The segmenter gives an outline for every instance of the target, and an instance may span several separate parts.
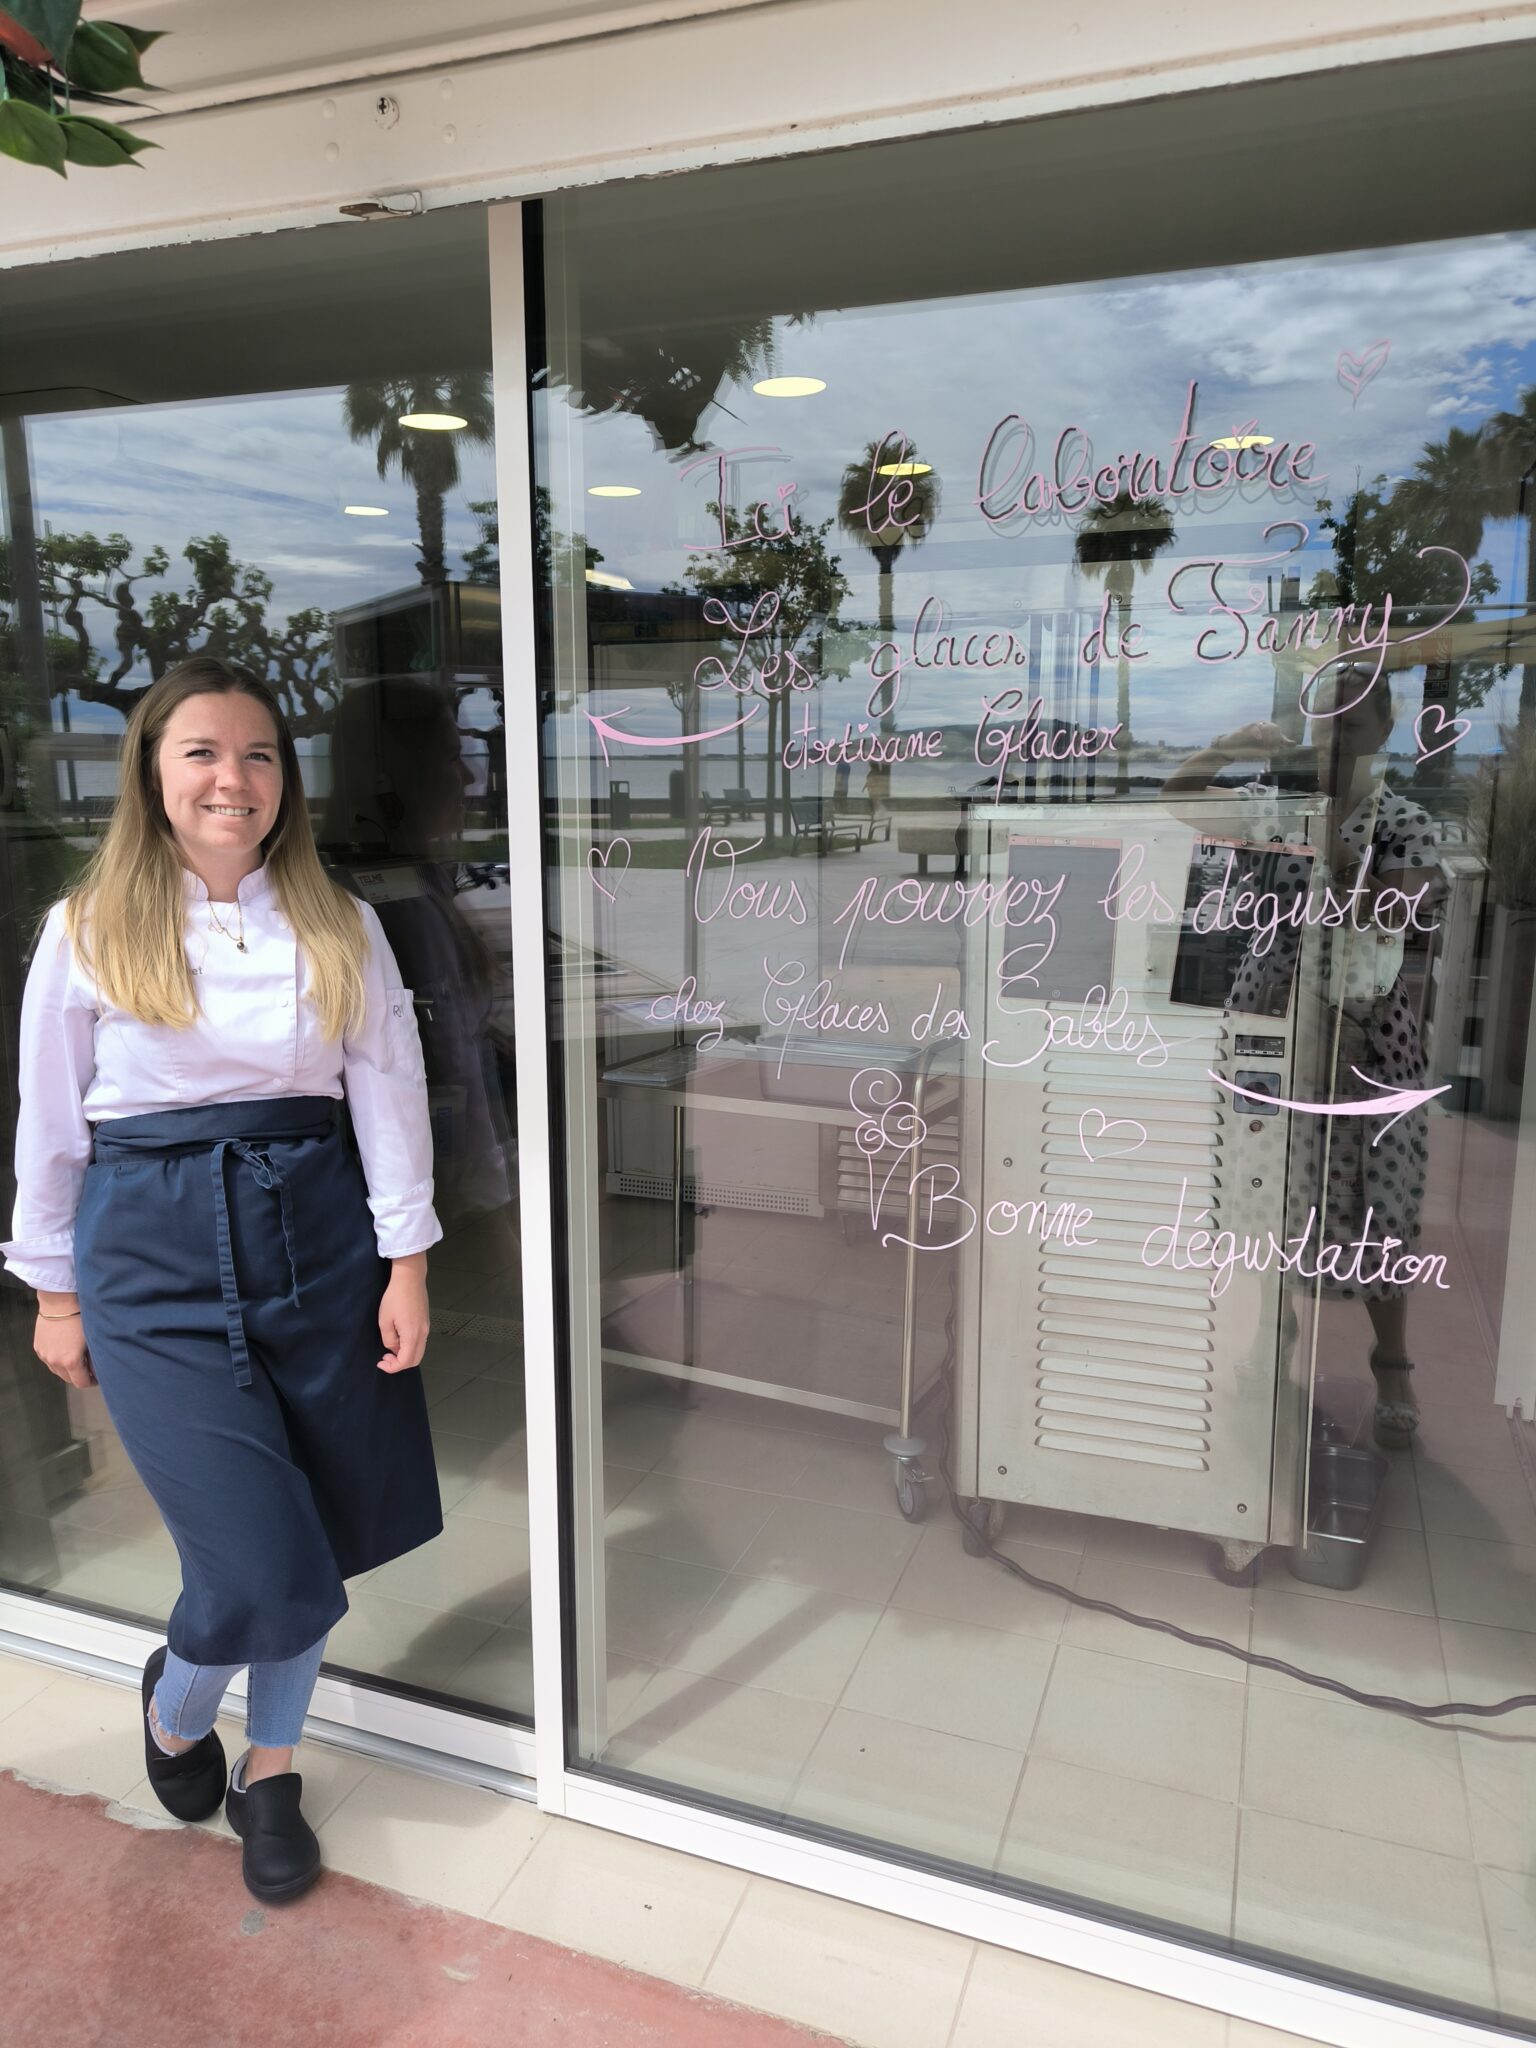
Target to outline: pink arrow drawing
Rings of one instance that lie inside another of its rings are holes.
[[[1351,1071],[1367,1086],[1384,1091],[1375,1098],[1356,1102],[1316,1104],[1298,1101],[1245,1088],[1208,1070],[1209,1078],[1236,1096],[1243,1096],[1257,1103],[1281,1107],[1308,1114],[1377,1116],[1389,1110],[1394,1112],[1372,1140],[1373,1150],[1392,1126],[1408,1113],[1442,1093],[1449,1092],[1452,1083],[1429,1089],[1394,1089],[1353,1067]]]
[[[750,722],[755,717],[760,706],[755,703],[741,719],[710,730],[663,737],[649,737],[627,732],[617,727],[607,718],[584,709],[584,713],[597,734],[605,763],[609,761],[608,742],[646,748],[665,748],[698,744],[734,731]],[[624,715],[630,707],[625,704],[612,715],[616,718]]]

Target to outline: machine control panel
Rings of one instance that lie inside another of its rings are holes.
[[[1252,1116],[1272,1117],[1278,1115],[1282,1077],[1280,1071],[1245,1069],[1240,1068],[1234,1071],[1234,1084],[1244,1092],[1241,1099],[1242,1107]],[[1269,1100],[1254,1100],[1258,1096]]]

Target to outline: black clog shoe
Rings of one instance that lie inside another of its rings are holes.
[[[231,1828],[243,1843],[242,1874],[246,1887],[255,1898],[267,1904],[287,1903],[309,1889],[321,1873],[319,1841],[299,1810],[303,1778],[294,1771],[265,1778],[239,1789],[232,1780],[225,1799],[225,1812]]]
[[[189,1823],[204,1820],[217,1811],[229,1777],[226,1756],[216,1729],[210,1732],[184,1752],[173,1756],[165,1753],[156,1742],[149,1723],[150,1704],[166,1660],[167,1649],[162,1645],[152,1653],[146,1664],[141,1687],[147,1778],[160,1804],[178,1820]]]

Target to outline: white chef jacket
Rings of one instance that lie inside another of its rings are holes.
[[[239,907],[217,906],[219,920],[237,932],[243,916],[246,952],[214,928],[206,885],[185,869],[185,941],[198,999],[198,1014],[187,1028],[148,1024],[108,1004],[75,954],[59,903],[49,912],[27,980],[19,1028],[20,1107],[16,1137],[17,1196],[11,1240],[1,1245],[7,1269],[30,1287],[55,1293],[75,1290],[74,1221],[92,1148],[91,1123],[185,1107],[294,1096],[346,1097],[357,1141],[380,1255],[390,1259],[426,1249],[443,1235],[433,1207],[433,1152],[423,1062],[413,1003],[374,909],[359,903],[368,943],[365,1017],[358,1031],[327,1041],[306,992],[308,968],[264,865],[239,883]]]

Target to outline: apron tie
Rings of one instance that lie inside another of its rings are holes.
[[[225,1174],[226,1155],[231,1152],[250,1168],[259,1187],[278,1192],[284,1244],[290,1271],[290,1301],[297,1299],[298,1285],[289,1183],[266,1151],[241,1139],[221,1139],[213,1145],[210,1156],[221,1290],[236,1385],[242,1389],[251,1385],[252,1376],[232,1246]]]

